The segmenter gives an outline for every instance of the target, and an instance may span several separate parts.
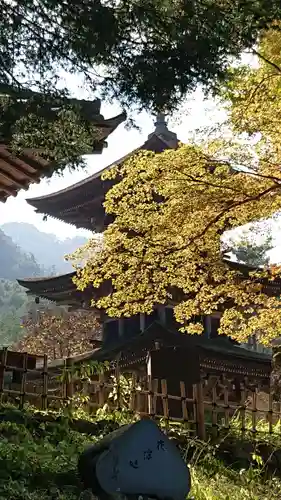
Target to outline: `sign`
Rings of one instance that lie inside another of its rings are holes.
[[[101,490],[111,496],[121,494],[126,496],[133,495],[147,496],[160,499],[184,500],[190,491],[190,473],[177,448],[158,427],[153,420],[142,420],[130,426],[126,426],[107,436],[103,440],[84,452],[80,460],[79,473],[83,476],[82,466],[88,473],[92,469],[92,481],[87,481],[88,486],[91,482],[93,494],[98,495]],[[88,462],[84,459],[88,457]]]

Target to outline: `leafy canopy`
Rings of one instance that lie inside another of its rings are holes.
[[[281,127],[280,119],[281,105],[280,97],[281,93],[281,37],[280,24],[276,23],[270,31],[263,32],[259,47],[255,52],[258,58],[258,66],[252,68],[248,66],[242,66],[229,71],[229,78],[227,84],[223,88],[222,95],[226,102],[226,107],[230,114],[230,118],[233,129],[238,133],[245,133],[254,139],[258,146],[257,150],[267,162],[274,172],[281,160],[281,151],[280,147]]]
[[[174,0],[74,0],[36,0],[1,0],[0,55],[0,134],[3,141],[8,141],[16,153],[25,148],[39,150],[41,156],[50,162],[50,169],[45,169],[46,175],[52,175],[54,171],[61,172],[67,165],[74,169],[82,163],[81,155],[90,154],[99,138],[98,130],[89,119],[95,112],[85,114],[85,109],[79,103],[68,100],[70,94],[65,81],[65,75],[80,75],[82,84],[89,94],[117,100],[124,107],[136,106],[140,109],[170,111],[179,106],[181,100],[199,84],[207,90],[217,90],[218,83],[226,77],[229,59],[236,58],[246,49],[250,49],[255,44],[260,32],[281,16],[280,0],[198,0],[194,1]]]
[[[16,91],[14,87],[5,86],[1,97],[1,82],[0,84],[0,136],[3,142],[8,145],[16,155],[20,155],[25,148],[32,149],[48,162],[44,169],[44,176],[49,177],[55,171],[60,174],[68,166],[70,170],[83,165],[82,156],[88,154],[92,154],[95,145],[102,139],[100,130],[93,121],[97,111],[96,101],[78,101],[74,99],[70,99],[66,91],[59,92],[44,85],[40,86],[40,92],[36,93],[32,92]]]
[[[190,332],[200,332],[200,325],[191,324],[194,317],[225,309],[221,323],[221,332],[232,336],[241,341],[259,330],[267,333],[260,340],[265,343],[276,337],[276,329],[281,328],[281,313],[278,300],[263,293],[257,279],[244,279],[222,259],[221,236],[227,231],[274,214],[281,207],[281,171],[277,169],[273,178],[271,166],[263,162],[255,172],[234,171],[225,159],[220,159],[221,143],[216,142],[205,146],[184,145],[175,150],[167,150],[160,154],[144,152],[130,158],[119,168],[110,169],[106,175],[119,180],[107,194],[105,204],[106,212],[114,215],[114,221],[104,232],[102,248],[99,240],[93,237],[86,248],[87,254],[91,255],[76,281],[80,290],[91,284],[99,289],[92,305],[105,309],[110,316],[131,315],[142,312],[150,313],[156,304],[173,303],[176,319]],[[111,290],[104,286],[108,281],[112,283]],[[236,150],[233,144],[231,161]],[[242,151],[238,147],[239,159]],[[249,158],[246,151],[245,160]]]
[[[2,18],[0,32],[0,50],[1,56],[0,83],[21,87],[39,86],[44,82],[44,87],[55,88],[61,82],[61,70],[83,75],[91,90],[97,90],[107,97],[112,96],[129,105],[136,104],[143,108],[172,109],[185,94],[193,90],[199,82],[209,88],[225,75],[229,57],[238,57],[245,48],[251,48],[256,41],[260,31],[275,19],[280,19],[281,11],[278,0],[199,0],[194,1],[172,0],[99,0],[95,1],[89,0],[38,0],[34,2],[27,0],[1,0]]]

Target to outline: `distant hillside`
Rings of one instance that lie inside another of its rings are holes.
[[[20,338],[24,331],[21,327],[21,320],[34,305],[34,300],[26,295],[26,290],[19,286],[16,280],[19,278],[23,278],[48,275],[53,274],[66,273],[72,270],[71,264],[64,261],[64,255],[71,253],[86,242],[86,238],[70,238],[62,242],[53,235],[42,232],[32,225],[23,223],[9,223],[3,225],[0,229],[0,347],[4,345],[10,346]]]
[[[21,324],[21,317],[26,313],[29,300],[24,289],[20,287],[16,281],[17,278],[22,278],[42,275],[42,270],[36,261],[33,255],[25,252],[18,246],[0,229],[0,346],[9,345],[19,338],[22,333]]]
[[[1,229],[25,252],[33,254],[36,261],[37,261],[41,268],[44,268],[44,274],[58,274],[70,272],[73,269],[70,263],[64,261],[64,256],[75,251],[78,248],[86,243],[87,239],[82,237],[67,238],[66,240],[60,241],[55,235],[39,231],[33,224],[13,222],[15,223],[7,223],[1,226]]]
[[[24,278],[30,276],[39,276],[41,272],[40,267],[32,254],[24,251],[8,236],[0,229],[0,278],[2,278],[14,281],[18,278]]]

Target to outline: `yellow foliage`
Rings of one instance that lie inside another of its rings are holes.
[[[174,303],[176,319],[190,332],[198,334],[198,325],[186,326],[194,317],[225,309],[221,325],[221,332],[242,340],[254,332],[261,336],[260,342],[267,343],[274,337],[281,326],[281,311],[278,300],[264,295],[256,278],[242,279],[238,272],[230,269],[221,254],[221,235],[226,231],[252,221],[256,221],[274,214],[281,206],[281,191],[279,185],[281,174],[278,168],[274,170],[265,162],[261,162],[259,168],[251,172],[234,172],[225,158],[220,161],[221,142],[200,148],[196,146],[185,145],[175,150],[168,150],[160,154],[142,152],[128,159],[114,174],[119,180],[107,194],[105,204],[106,212],[114,215],[114,221],[105,231],[102,245],[95,237],[87,244],[86,253],[91,256],[84,268],[78,271],[77,286],[82,290],[91,284],[98,289],[92,305],[105,309],[110,316],[128,316],[142,312],[151,313],[155,304]],[[231,153],[231,161],[235,160],[236,145],[234,143]],[[244,156],[248,162],[248,150]],[[111,282],[110,289],[104,286]],[[242,153],[239,149],[239,162]]]
[[[100,240],[93,238],[87,246],[89,259],[76,280],[79,290],[91,284],[98,289],[92,305],[103,308],[112,316],[128,316],[142,312],[151,313],[155,304],[176,303],[174,310],[176,318],[189,333],[199,333],[199,324],[191,324],[194,317],[224,310],[220,331],[243,342],[254,332],[260,342],[266,344],[281,333],[281,311],[279,299],[264,294],[258,277],[269,277],[269,269],[253,273],[244,280],[238,271],[231,270],[222,257],[221,237],[225,232],[248,223],[266,219],[280,211],[281,205],[281,32],[277,25],[262,36],[256,55],[260,58],[258,67],[240,67],[232,70],[223,95],[230,114],[230,125],[235,134],[197,145],[184,145],[175,150],[168,150],[160,154],[143,152],[128,159],[120,168],[116,167],[105,174],[117,182],[107,194],[105,204],[106,212],[114,215],[114,222],[106,229],[101,247]],[[272,268],[272,281],[281,276],[280,268]],[[254,141],[246,140],[254,134]]]
[[[280,26],[275,25],[275,29],[265,32],[260,41],[260,45],[255,53],[258,58],[258,67],[251,69],[247,66],[237,68],[231,71],[230,75],[231,77],[223,96],[229,100],[228,110],[230,111],[232,124],[235,130],[239,132],[246,132],[250,134],[257,134],[256,139],[258,143],[257,149],[261,154],[263,158],[274,169],[280,161],[281,157],[281,122],[280,118],[281,110],[281,35]]]

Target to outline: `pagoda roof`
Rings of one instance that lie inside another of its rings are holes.
[[[55,164],[41,156],[39,151],[29,148],[24,149],[18,153],[14,153],[11,146],[11,138],[6,138],[2,137],[0,140],[0,202],[5,202],[9,196],[16,196],[21,189],[28,190],[30,183],[39,183],[42,178],[51,174],[55,169]],[[106,140],[111,133],[126,119],[126,114],[122,113],[112,118],[106,119],[100,114],[101,101],[98,99],[94,101],[77,100],[73,99],[67,101],[71,103],[78,104],[81,108],[81,113],[86,116],[98,130],[98,139],[93,142],[93,154],[100,154],[106,144]]]
[[[281,278],[277,277],[273,280],[269,280],[268,278],[263,278],[252,276],[251,277],[251,273],[256,273],[254,272],[262,271],[262,269],[257,267],[233,261],[224,258],[224,262],[228,265],[230,269],[241,272],[241,277],[243,280],[243,276],[246,279],[258,282],[258,283],[262,284],[262,292],[268,295],[277,297],[281,296]]]
[[[78,291],[77,288],[73,282],[76,272],[56,276],[42,277],[35,277],[17,280],[21,286],[27,289],[27,294],[32,295],[52,301],[59,305],[81,306],[83,299],[83,293]]]
[[[169,131],[166,125],[163,115],[159,115],[157,118],[155,131],[149,136],[145,143],[128,154],[99,171],[79,182],[69,187],[48,195],[27,199],[28,203],[35,208],[37,213],[51,216],[81,229],[87,229],[91,231],[102,232],[111,220],[105,213],[103,204],[106,193],[116,181],[112,180],[102,180],[102,174],[115,165],[120,165],[127,159],[138,152],[142,150],[152,151],[156,153],[160,153],[167,149],[175,148],[178,144],[178,140],[175,134]]]
[[[60,305],[67,305],[80,308],[82,304],[89,303],[93,297],[93,296],[98,294],[98,290],[92,287],[89,287],[83,291],[78,290],[76,286],[73,282],[73,278],[77,275],[75,271],[74,272],[58,276],[48,277],[36,277],[17,280],[20,285],[27,289],[27,294],[33,295],[50,300]],[[277,297],[281,296],[281,278],[276,278],[273,282],[265,278],[259,278],[259,279],[249,276],[250,272],[257,271],[257,268],[229,260],[225,260],[229,268],[241,272],[241,278],[255,280],[262,284],[262,291],[268,295]]]

